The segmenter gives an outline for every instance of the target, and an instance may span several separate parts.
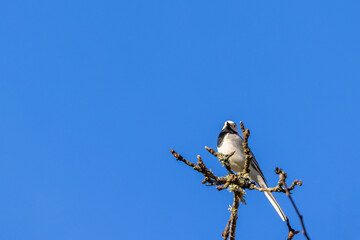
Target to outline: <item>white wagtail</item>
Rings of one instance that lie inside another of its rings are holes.
[[[218,152],[225,154],[229,154],[235,150],[235,154],[229,158],[231,169],[237,172],[241,172],[243,170],[245,159],[244,151],[242,146],[243,140],[241,136],[239,135],[237,125],[232,121],[226,121],[218,137],[217,144]],[[261,188],[267,188],[266,180],[252,152],[251,153],[253,156],[252,161],[250,167],[250,171],[249,175],[251,179],[257,183]],[[271,192],[264,192],[266,196],[277,212],[280,216],[283,221],[285,221],[285,215],[274,197]]]

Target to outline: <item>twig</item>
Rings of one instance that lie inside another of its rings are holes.
[[[280,179],[277,186],[274,187],[262,188],[256,186],[255,183],[250,186],[250,190],[255,189],[262,192],[268,191],[269,192],[279,192],[286,193],[285,187],[284,189],[282,186],[283,184],[281,179]],[[294,189],[296,185],[300,186],[302,185],[302,181],[294,180],[292,184],[288,189],[289,192],[293,190]]]
[[[286,194],[289,198],[299,218],[302,226],[303,230],[302,232],[305,237],[309,240],[310,240],[310,239],[306,231],[303,219],[303,217],[300,213],[292,197],[293,196],[291,196],[286,184],[286,181],[284,181],[284,185],[286,193]],[[293,187],[293,184],[292,185]]]
[[[293,239],[294,236],[300,232],[298,231],[296,231],[291,227],[289,219],[286,217],[287,226],[289,230],[289,232],[287,240],[289,240]]]
[[[205,149],[211,153],[212,155],[216,156],[223,165],[227,170],[229,174],[234,174],[232,170],[231,169],[230,165],[229,158],[234,155],[235,151],[234,151],[229,154],[223,154],[219,152],[214,151],[213,149],[206,146],[205,145]]]
[[[182,161],[183,162],[187,165],[191,167],[195,170],[201,173],[205,176],[205,178],[202,183],[209,183],[211,184],[219,181],[220,179],[212,173],[212,171],[207,168],[203,162],[200,156],[198,154],[198,160],[197,164],[190,162],[183,158],[180,154],[176,153],[172,148],[170,151],[178,161]]]
[[[227,240],[229,235],[230,224],[232,219],[232,215],[231,215],[228,221],[225,229],[223,233],[222,234],[224,240]]]
[[[250,135],[250,131],[249,129],[245,129],[243,124],[240,120],[240,126],[242,131],[243,137],[243,143],[242,143],[244,151],[245,157],[244,170],[243,168],[242,174],[245,176],[249,174],[250,170],[250,164],[252,160],[253,156],[253,155],[249,153],[251,152],[249,147],[248,144],[248,139]]]
[[[233,205],[231,209],[231,220],[230,231],[230,235],[229,240],[235,240],[235,233],[238,216],[237,214],[238,210],[240,197],[238,192],[235,191],[233,192],[234,196]]]

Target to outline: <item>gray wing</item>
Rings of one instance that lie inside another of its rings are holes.
[[[263,174],[257,161],[254,155],[250,149],[250,151],[251,155],[253,156],[251,164],[256,171],[260,174],[263,179],[265,183],[267,182]]]

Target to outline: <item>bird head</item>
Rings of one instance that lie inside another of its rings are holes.
[[[223,130],[226,129],[232,130],[236,132],[237,133],[238,133],[238,129],[236,124],[232,121],[227,121],[224,123]]]

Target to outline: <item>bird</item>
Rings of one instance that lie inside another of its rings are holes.
[[[226,121],[223,126],[222,130],[218,136],[217,143],[217,148],[219,153],[225,154],[229,154],[235,151],[234,155],[232,155],[229,159],[230,166],[233,171],[237,172],[241,172],[244,168],[245,158],[244,150],[242,144],[244,139],[239,135],[237,125],[232,121]],[[250,170],[249,175],[252,180],[258,185],[262,188],[268,188],[264,175],[261,170],[259,165],[254,156],[250,150],[250,154],[253,156],[250,166]],[[283,221],[285,221],[286,217],[280,206],[274,197],[271,192],[265,191],[264,193]]]

